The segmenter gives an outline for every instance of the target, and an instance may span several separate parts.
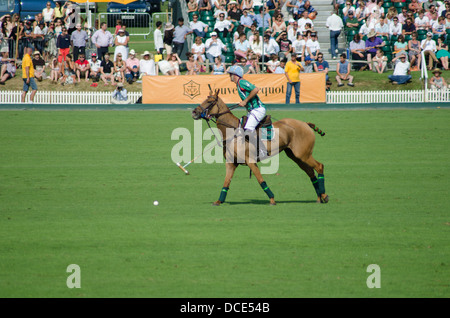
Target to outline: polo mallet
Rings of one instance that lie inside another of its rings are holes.
[[[187,175],[189,175],[189,171],[186,168],[187,166],[200,157],[203,153],[194,158],[186,164],[183,167],[180,163],[176,163],[177,166]]]
[[[197,156],[183,166],[179,163],[176,163],[177,166],[187,175],[189,175],[189,171],[185,168],[189,165],[203,155],[204,151],[202,151],[202,153]],[[210,150],[216,146],[214,144],[212,148],[211,146],[208,150]],[[220,147],[220,144],[219,145]]]

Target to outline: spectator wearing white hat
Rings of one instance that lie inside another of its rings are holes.
[[[128,58],[128,50],[127,46],[129,41],[129,37],[126,36],[125,32],[126,31],[122,28],[118,30],[118,33],[114,41],[115,46],[114,55],[114,61],[116,61],[117,55],[121,54],[123,60],[126,61]]]
[[[125,77],[128,83],[131,84],[137,80],[139,76],[140,66],[140,60],[136,57],[136,53],[134,49],[133,49],[129,52],[129,56],[126,62],[126,70]]]
[[[205,44],[206,52],[206,56],[212,65],[213,64],[215,63],[215,57],[220,56],[223,62],[225,59],[224,55],[222,54],[222,50],[226,51],[227,49],[225,45],[223,43],[218,37],[217,32],[216,33],[215,31],[211,33],[211,38],[206,41]]]
[[[165,24],[165,28],[163,40],[164,46],[168,55],[172,53],[172,49],[174,34],[174,27],[173,27],[172,23],[169,22]]]
[[[149,51],[145,51],[142,56],[143,57],[140,61],[140,78],[147,75],[148,76],[157,76],[158,74],[158,66],[153,59],[151,54]]]
[[[239,22],[241,17],[243,14],[242,10],[240,9],[240,5],[235,1],[233,0],[228,3],[229,7],[228,14],[228,19],[233,22]]]
[[[33,54],[33,60],[32,60],[35,71],[34,75],[37,80],[40,81],[41,81],[47,77],[45,71],[45,67],[46,67],[44,59],[42,58],[40,53],[39,51],[35,51]]]

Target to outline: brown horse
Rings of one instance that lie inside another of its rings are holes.
[[[318,203],[328,203],[328,196],[325,192],[324,174],[324,165],[313,158],[312,154],[315,141],[315,136],[314,131],[318,132],[323,136],[324,134],[313,124],[294,119],[286,118],[273,123],[274,130],[278,132],[278,137],[276,141],[267,141],[264,145],[269,156],[273,156],[283,151],[308,175],[316,191]],[[239,161],[237,157],[238,142],[235,131],[240,127],[240,120],[232,114],[230,109],[218,96],[218,90],[215,94],[211,95],[199,106],[192,111],[192,116],[193,120],[204,119],[208,120],[213,119],[222,135],[224,146],[224,156],[228,159],[230,151],[235,160],[226,160],[226,174],[224,184],[219,199],[212,204],[219,205],[224,202],[235,170],[239,164],[248,165],[257,180],[270,199],[270,204],[275,205],[274,195],[264,180],[260,171],[257,165],[258,160],[252,160],[249,142],[245,143],[245,158]],[[316,178],[314,170],[319,174]]]

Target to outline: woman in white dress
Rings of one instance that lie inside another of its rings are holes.
[[[161,71],[164,75],[178,75],[180,74],[179,69],[179,64],[181,64],[181,61],[175,52],[174,54],[168,54],[166,60],[162,60],[158,62],[158,66]]]
[[[261,36],[260,35],[258,30],[255,30],[251,39],[250,44],[250,48],[254,54],[258,55],[258,59],[259,61],[261,57],[263,52],[263,40]]]
[[[171,57],[170,55],[170,60],[168,60],[173,69],[173,75],[180,75],[180,73],[179,66],[182,62],[176,53],[172,53]]]
[[[45,7],[42,11],[42,13],[44,21],[47,25],[52,21],[53,21],[54,10],[51,6],[51,2],[49,0],[46,5],[46,9]]]
[[[126,65],[124,59],[123,61],[121,53],[118,53],[114,62],[114,73],[115,81],[118,82],[124,83],[125,79],[124,73],[126,69]]]
[[[202,63],[206,60],[205,53],[205,45],[206,44],[202,43],[202,38],[200,37],[196,37],[195,42],[192,46],[191,51],[194,55],[194,60],[201,64]]]
[[[122,60],[126,61],[128,57],[128,50],[127,46],[129,38],[125,35],[125,33],[124,29],[120,29],[114,41],[115,45],[114,57],[114,61],[116,61],[117,55],[120,53],[122,56]]]

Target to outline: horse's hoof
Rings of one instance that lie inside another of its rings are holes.
[[[329,197],[327,194],[325,197],[321,197],[320,199],[320,203],[328,203],[329,199]]]
[[[220,201],[216,201],[212,203],[212,206],[218,206],[222,203]]]

